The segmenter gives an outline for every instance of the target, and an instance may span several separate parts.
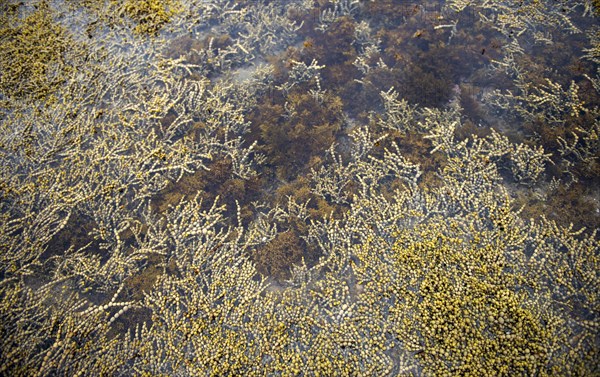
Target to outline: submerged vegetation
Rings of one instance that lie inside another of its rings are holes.
[[[318,0],[261,1],[181,0],[114,1],[19,1],[0,0],[0,345],[0,375],[436,375],[595,375],[600,373],[600,240],[600,42],[596,1],[400,1]]]

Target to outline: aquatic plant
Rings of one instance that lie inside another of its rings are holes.
[[[256,1],[175,1],[0,2],[0,102],[0,354],[2,375],[529,375],[598,375],[600,252],[597,199],[589,194],[598,180],[599,87],[594,2],[504,2],[432,1],[400,7],[393,1],[292,1],[288,4]],[[585,62],[577,67],[547,67],[563,59],[536,56],[558,42]],[[440,89],[440,97],[422,102],[411,83]],[[441,73],[422,63],[430,59],[454,65]],[[591,226],[587,229],[568,223],[570,219]]]
[[[0,89],[4,95],[17,98],[27,97],[33,99],[48,100],[53,91],[67,80],[76,70],[75,65],[80,63],[66,59],[66,51],[70,46],[75,44],[65,28],[53,21],[55,15],[46,2],[42,2],[36,9],[19,18],[16,11],[6,11],[0,18],[0,58],[2,62],[2,73],[0,81]],[[10,7],[7,3],[4,7]]]

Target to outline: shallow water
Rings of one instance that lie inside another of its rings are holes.
[[[109,1],[0,3],[0,167],[0,291],[1,375],[141,375],[491,375],[592,375],[598,372],[599,177],[600,93],[597,12],[591,2],[485,2],[467,5],[460,1],[205,1],[175,0]]]

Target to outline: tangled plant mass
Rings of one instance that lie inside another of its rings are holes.
[[[112,0],[4,2],[0,1],[0,339],[0,375],[243,375],[248,376],[379,375],[594,375],[599,373],[600,192],[600,89],[598,5],[595,1],[526,2],[304,0],[271,1],[177,0],[117,1]]]

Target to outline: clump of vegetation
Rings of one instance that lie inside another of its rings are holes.
[[[421,242],[405,243],[398,240],[393,246],[396,268],[404,274],[406,286],[402,289],[403,297],[394,307],[394,312],[398,314],[398,336],[414,351],[426,374],[437,375],[445,373],[479,375],[490,373],[499,375],[522,374],[530,375],[546,366],[547,353],[559,339],[556,318],[543,313],[541,306],[530,301],[527,291],[517,288],[527,286],[520,275],[512,272],[514,267],[508,265],[501,245],[493,245],[485,231],[474,235],[471,241],[429,232],[432,224],[427,224],[427,230],[416,230]],[[409,237],[404,234],[399,234],[399,240]],[[415,229],[409,230],[414,238]]]
[[[257,249],[252,255],[252,259],[256,264],[258,272],[266,276],[270,276],[282,281],[290,278],[290,266],[301,262],[304,251],[301,240],[295,232],[291,231],[287,231],[277,235],[275,238],[262,247]]]
[[[320,155],[335,141],[335,137],[342,125],[342,102],[339,97],[332,94],[326,93],[320,101],[302,90],[295,90],[284,99],[288,100],[283,103],[265,103],[259,106],[258,111],[250,118],[260,133],[261,146],[268,158],[268,163],[275,167],[277,175],[280,179],[287,180],[294,179],[301,172],[306,172],[312,157]]]
[[[52,12],[46,2],[42,2],[37,5],[37,9],[23,18],[18,17],[18,9],[13,7],[13,12],[0,17],[0,59],[2,66],[0,73],[0,91],[4,96],[13,98],[46,99],[58,88],[75,69],[65,62],[64,55],[68,48],[74,44],[64,27],[54,21]]]
[[[178,0],[127,0],[123,6],[123,12],[137,24],[134,29],[136,33],[144,35],[154,35],[158,33],[164,25],[170,22],[172,16],[176,14],[178,10]]]

